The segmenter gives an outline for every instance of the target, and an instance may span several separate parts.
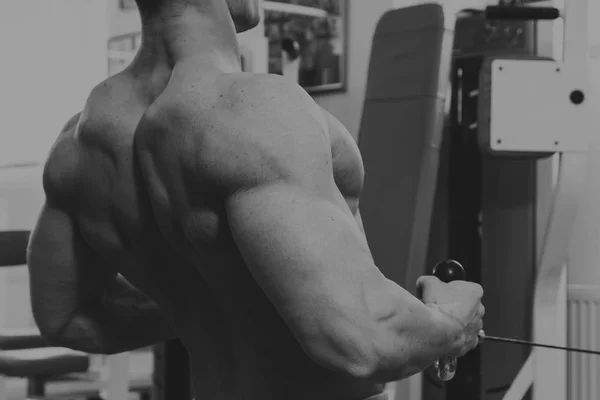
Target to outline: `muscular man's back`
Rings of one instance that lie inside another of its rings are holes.
[[[140,82],[125,72],[107,80],[93,91],[83,112],[70,121],[51,152],[46,169],[45,183],[49,199],[64,204],[78,229],[82,240],[100,258],[157,302],[165,312],[190,353],[196,389],[209,398],[236,399],[240,398],[273,399],[363,398],[380,391],[379,386],[360,382],[319,366],[307,356],[272,304],[251,275],[232,237],[217,188],[208,183],[192,182],[174,169],[163,170],[169,174],[158,180],[146,179],[148,186],[144,185],[133,148],[136,126],[138,147],[145,148],[151,144],[166,151],[175,166],[183,148],[205,138],[206,129],[195,130],[192,137],[176,137],[176,128],[163,137],[152,121],[152,115],[169,108],[164,99],[172,98],[170,90],[184,91],[185,86],[175,87],[177,76],[157,99],[138,89]],[[198,79],[196,89],[188,100],[196,101],[193,115],[180,114],[169,120],[209,124],[217,120],[224,103],[236,101],[232,86],[250,77],[240,74],[241,80],[228,76],[219,77],[217,85],[201,85],[212,80]],[[345,189],[354,212],[362,181],[362,166],[351,137],[347,132],[335,131],[332,142],[337,168],[336,179]],[[230,133],[211,130],[217,140],[231,138]],[[170,184],[168,197],[160,197],[160,185]],[[149,202],[146,189],[152,194]],[[223,169],[229,165],[224,159]],[[320,115],[325,124],[327,117]]]
[[[263,136],[259,129],[278,129],[255,120],[263,115],[252,103],[243,104],[244,99],[255,98],[265,91],[271,96],[280,96],[275,92],[269,92],[269,82],[278,81],[272,88],[279,87],[280,78],[239,73],[200,77],[183,66],[175,69],[168,86],[142,119],[136,135],[136,145],[157,221],[169,245],[193,265],[205,280],[214,300],[211,320],[191,309],[187,328],[179,332],[191,355],[197,389],[211,398],[292,399],[360,399],[381,392],[380,385],[361,381],[319,366],[308,357],[268,297],[252,275],[232,235],[222,195],[228,182],[224,180],[219,182],[198,180],[186,170],[186,163],[194,156],[193,164],[212,164],[217,174],[226,174],[236,167],[242,174],[269,173],[268,161],[258,153],[244,153],[239,150],[260,147],[269,141],[269,135]],[[323,143],[333,145],[329,152],[336,164],[329,167],[348,202],[342,204],[349,214],[357,211],[357,200],[363,180],[362,164],[354,141],[339,123],[329,132],[329,119],[334,126],[336,121],[313,104],[313,114],[321,131]],[[208,323],[218,327],[218,335],[208,342],[197,339]],[[210,391],[207,379],[211,372],[222,381],[222,386]],[[297,102],[301,118],[306,111],[305,98]],[[243,167],[244,162],[256,163],[255,171]],[[305,122],[307,129],[315,128],[310,120]],[[245,160],[239,157],[254,157]]]
[[[153,98],[139,88],[142,82],[125,72],[108,79],[96,87],[90,95],[83,111],[69,121],[50,153],[45,169],[44,183],[49,203],[57,203],[69,213],[77,230],[77,236],[96,254],[129,280],[155,297],[166,299],[178,292],[174,290],[165,296],[170,286],[158,287],[155,283],[171,279],[164,267],[165,261],[179,266],[175,257],[161,251],[162,239],[151,217],[151,210],[143,193],[137,166],[134,159],[133,140],[136,126]]]

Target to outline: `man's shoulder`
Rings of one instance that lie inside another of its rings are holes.
[[[296,118],[301,119],[309,116],[317,119],[322,123],[326,122],[323,111],[309,94],[300,85],[286,77],[274,74],[235,73],[222,75],[215,83],[216,91],[219,95],[218,102],[224,107],[220,109],[229,109],[233,111],[251,111],[266,114],[267,117],[275,119],[282,118]],[[238,115],[242,116],[248,115],[244,112]]]
[[[242,140],[257,141],[267,141],[273,144],[287,145],[294,142],[306,140],[310,136],[315,136],[323,137],[328,131],[328,123],[324,112],[303,88],[289,79],[279,75],[265,74],[235,74],[229,77],[225,77],[226,83],[222,85],[220,101],[216,108],[218,112],[214,114],[216,118],[246,127]]]
[[[318,122],[320,126],[327,126],[327,120],[323,111],[300,85],[280,75],[237,72],[212,76],[212,79],[196,79],[188,78],[182,79],[176,84],[170,85],[150,108],[146,115],[151,122],[170,129],[173,122],[184,122],[184,125],[192,127],[225,126],[229,128],[233,125],[243,123],[246,128],[260,127],[281,121],[287,122],[302,121],[309,123],[313,120]],[[211,133],[211,129],[196,129],[191,132],[195,135]],[[189,134],[191,130],[183,129],[181,134]]]
[[[207,94],[201,90],[189,92],[156,114],[163,133],[154,139],[155,143],[164,142],[161,146],[154,145],[155,151],[165,152],[170,147],[171,156],[178,156],[181,167],[198,181],[200,176],[207,180],[230,184],[234,187],[254,185],[258,182],[272,179],[313,160],[321,152],[324,158],[330,156],[330,146],[326,119],[321,109],[301,87],[281,76],[238,73],[223,75],[214,82]],[[177,129],[169,121],[177,125]]]
[[[45,163],[43,181],[47,199],[70,208],[79,193],[85,180],[93,179],[100,172],[98,163],[100,159],[114,161],[125,147],[129,146],[135,129],[136,123],[135,117],[129,117],[125,106],[127,102],[126,97],[132,95],[128,92],[127,81],[119,76],[113,76],[96,85],[89,94],[82,111],[70,118],[63,128],[52,146]]]

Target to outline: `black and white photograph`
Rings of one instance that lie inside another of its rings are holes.
[[[1,98],[0,139],[0,400],[600,400],[600,0],[0,0]]]
[[[265,34],[269,43],[269,73],[283,74],[285,65],[292,62],[298,62],[298,82],[309,92],[340,90],[345,88],[346,48],[346,30],[345,21],[347,4],[347,0],[277,0],[265,2]]]

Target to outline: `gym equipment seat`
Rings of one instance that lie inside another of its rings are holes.
[[[88,354],[64,348],[50,346],[36,329],[26,331],[18,330],[0,331],[0,379],[10,377],[27,379],[27,399],[43,399],[45,395],[45,385],[48,381],[63,378],[70,374],[89,372],[90,358]],[[0,235],[0,267],[10,267],[26,265],[26,253],[30,231],[2,231]],[[7,400],[7,394],[0,389],[0,400]],[[95,394],[90,400],[98,398]]]

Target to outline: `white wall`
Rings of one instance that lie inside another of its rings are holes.
[[[106,76],[107,65],[106,44],[107,32],[106,3],[96,0],[3,0],[0,4],[0,47],[4,53],[0,65],[0,182],[0,230],[32,228],[43,201],[40,167],[9,168],[10,164],[37,163],[42,162],[63,126],[72,115],[81,110],[91,89]],[[0,270],[0,328],[32,326],[26,269]]]
[[[600,118],[597,113],[593,113],[594,120],[589,128],[591,137],[588,171],[584,196],[580,208],[571,247],[568,278],[570,284],[594,285],[600,288]],[[600,2],[596,0],[588,0],[590,5],[589,20],[590,50],[590,66],[591,92],[589,98],[594,103],[593,109],[600,110],[600,26],[596,23],[600,15]]]
[[[91,88],[105,76],[107,63],[106,58],[106,3],[96,0],[3,0],[0,4],[0,47],[3,53],[0,69],[0,165],[42,160],[64,124],[72,115],[80,110]]]

